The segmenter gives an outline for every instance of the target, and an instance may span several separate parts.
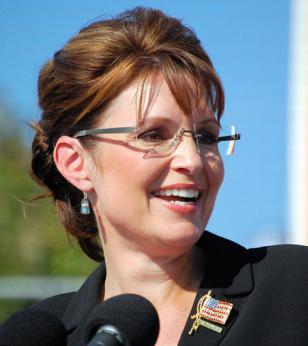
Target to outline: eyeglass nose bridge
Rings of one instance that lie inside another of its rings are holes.
[[[196,133],[196,125],[194,125],[194,130],[186,130],[183,128],[180,129],[176,136],[173,150],[176,150],[184,135],[189,133],[194,141],[197,149],[198,154],[200,154],[200,149],[199,144]]]

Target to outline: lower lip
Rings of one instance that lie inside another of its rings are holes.
[[[168,201],[161,199],[158,198],[165,207],[174,212],[182,214],[192,214],[196,212],[197,208],[197,204],[198,202],[191,204],[180,205],[172,203]]]

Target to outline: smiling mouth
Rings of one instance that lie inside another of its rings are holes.
[[[201,195],[200,191],[193,189],[165,189],[167,190],[162,190],[156,191],[152,193],[153,196],[169,202],[169,203],[179,205],[191,205],[195,204],[200,197]]]

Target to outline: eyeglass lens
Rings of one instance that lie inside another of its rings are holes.
[[[209,134],[201,133],[197,133],[194,131],[180,129],[173,138],[169,139],[162,140],[156,140],[152,142],[146,141],[142,138],[136,138],[135,142],[135,146],[147,152],[147,157],[154,157],[167,156],[171,154],[175,151],[182,140],[184,136],[188,136],[192,137],[196,145],[196,149],[199,154],[204,155],[211,152],[217,154],[218,150],[222,155],[232,155],[234,152],[235,140],[217,141],[217,137]],[[233,125],[231,128],[231,135],[235,135],[235,128]]]

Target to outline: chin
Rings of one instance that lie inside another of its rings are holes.
[[[167,243],[172,247],[179,248],[188,248],[193,247],[198,240],[199,240],[202,235],[204,231],[203,228],[200,228],[192,224],[187,225],[187,223],[182,223],[184,224],[177,224],[171,225],[168,227],[168,231],[170,235],[171,236],[164,240]]]

